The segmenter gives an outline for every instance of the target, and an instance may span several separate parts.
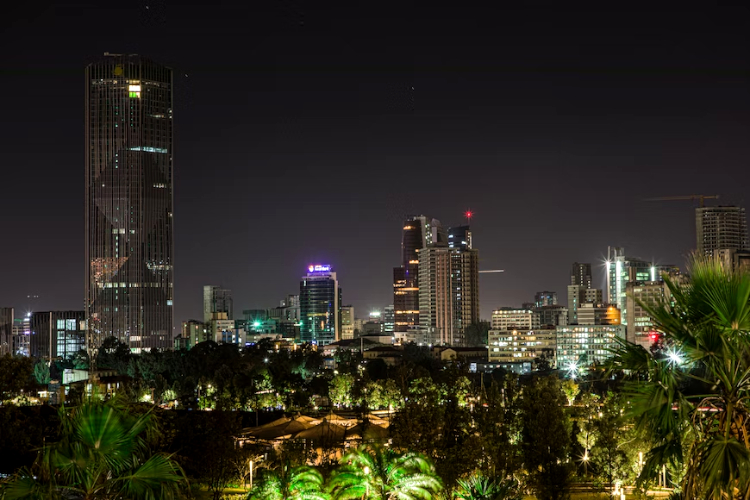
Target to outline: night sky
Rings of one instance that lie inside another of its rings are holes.
[[[0,305],[25,310],[84,309],[84,66],[105,52],[142,54],[175,69],[175,323],[201,316],[202,284],[219,284],[234,290],[235,310],[275,306],[286,294],[299,292],[299,280],[309,263],[330,263],[337,269],[345,303],[352,303],[358,316],[392,302],[392,267],[399,264],[402,219],[409,214],[426,214],[450,226],[461,223],[464,210],[472,208],[474,239],[484,269],[506,269],[504,274],[481,275],[482,317],[495,308],[531,300],[536,290],[556,290],[563,302],[572,261],[595,263],[595,286],[603,286],[602,262],[608,246],[624,246],[629,255],[682,266],[694,243],[694,202],[644,202],[648,197],[693,194],[720,194],[722,203],[746,204],[750,168],[750,9],[720,8],[690,11],[594,11],[543,7],[488,11],[475,2],[451,2],[446,9],[427,3],[347,3],[258,0],[231,5],[194,7],[147,1],[47,6],[26,2],[2,13],[0,166],[4,175],[0,200]]]

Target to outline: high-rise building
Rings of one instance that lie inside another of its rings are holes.
[[[332,269],[330,265],[310,265],[306,276],[301,277],[300,288],[300,337],[303,342],[309,342],[324,346],[337,341],[341,339],[341,289],[338,284],[336,273]]]
[[[617,325],[621,324],[621,314],[619,310],[616,306],[611,304],[591,303],[583,303],[578,310],[578,325]]]
[[[190,349],[199,343],[209,340],[210,336],[208,331],[208,327],[206,323],[195,320],[189,320],[182,323],[182,327],[180,348]]]
[[[699,254],[703,254],[711,257],[715,255],[718,250],[726,249],[731,250],[749,250],[748,241],[748,230],[745,209],[737,206],[720,206],[718,207],[702,207],[696,208],[696,224],[697,250]]]
[[[403,338],[409,329],[419,325],[419,258],[418,254],[419,250],[438,243],[447,244],[447,236],[440,221],[422,215],[408,218],[403,225],[401,251],[402,257],[401,265],[393,269],[394,307],[396,336]]]
[[[658,265],[636,258],[626,256],[623,248],[617,247],[608,247],[608,258],[606,262],[607,270],[607,302],[616,306],[622,314],[622,324],[627,324],[627,305],[626,286],[628,282],[647,281],[663,281],[663,273],[674,274],[679,271],[675,265]]]
[[[173,344],[173,103],[172,70],[137,55],[105,54],[103,58],[87,67],[85,73],[85,136],[86,210],[85,214],[86,286],[85,314],[88,319],[88,349],[96,348],[106,338],[112,336],[125,343],[136,353],[145,348],[170,348]]]
[[[14,314],[14,308],[2,307],[0,310],[0,356],[13,353],[13,336]]]
[[[354,307],[351,305],[341,306],[341,340],[346,340],[354,338]]]
[[[203,287],[203,303],[204,321],[206,323],[212,319],[214,313],[225,313],[228,319],[233,319],[233,302],[231,290],[222,288],[219,286],[207,285]]]
[[[568,324],[568,308],[561,305],[546,305],[548,306],[536,307],[532,309],[537,318],[536,323],[542,327],[551,326],[563,326]]]
[[[557,305],[558,301],[557,294],[556,292],[548,291],[544,291],[535,293],[535,301],[534,303],[535,307],[540,307]]]
[[[462,226],[460,231],[449,230],[449,239],[452,234],[461,238],[453,248],[441,242],[435,243],[419,251],[419,313],[420,327],[425,332],[428,343],[433,345],[448,344],[461,347],[464,343],[464,330],[471,324],[479,321],[478,270],[478,251],[471,247],[471,233],[468,226]]]
[[[85,348],[86,324],[85,311],[49,311],[47,312],[35,312],[31,314],[30,323],[31,332],[29,349],[32,357],[47,359],[61,358],[66,359],[72,358],[78,351]]]
[[[648,349],[654,341],[654,336],[657,332],[652,318],[647,309],[657,307],[662,304],[669,304],[673,302],[671,291],[664,281],[639,281],[637,282],[627,282],[626,287],[627,306],[626,337],[629,342],[636,343]],[[685,276],[676,274],[669,277],[673,284],[681,287],[687,285],[688,281]]]
[[[458,226],[449,228],[447,238],[448,236],[448,245],[450,248],[471,249],[473,248],[472,233],[469,225]]]
[[[13,353],[17,355],[29,356],[31,328],[30,325],[31,317],[31,313],[27,313],[23,318],[15,318],[13,324]]]
[[[570,284],[573,285],[577,285],[583,288],[591,288],[592,279],[591,263],[582,263],[574,262],[572,266]]]

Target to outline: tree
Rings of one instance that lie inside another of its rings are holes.
[[[51,379],[50,374],[50,368],[49,364],[45,361],[40,359],[34,366],[34,378],[39,385],[48,385]]]
[[[52,499],[76,499],[89,500],[118,498],[149,499],[157,498],[170,499],[177,498],[181,487],[187,483],[179,465],[166,455],[151,453],[147,446],[146,435],[155,430],[150,413],[137,417],[129,413],[114,400],[103,402],[88,398],[71,411],[64,407],[60,409],[60,441],[44,446],[39,453],[35,464],[30,468],[23,468],[4,486],[3,499],[39,498]]]
[[[539,500],[558,500],[566,498],[570,483],[570,468],[567,462],[570,440],[569,422],[563,408],[565,401],[558,379],[553,376],[534,380],[530,386],[525,387],[520,404],[523,427],[521,435],[524,463],[530,476],[530,485]]]
[[[323,477],[316,469],[306,466],[291,467],[288,462],[277,470],[263,469],[259,480],[248,495],[247,500],[328,500],[329,496],[323,489]]]
[[[360,447],[342,457],[339,466],[333,473],[329,483],[329,490],[335,500],[367,499],[392,500],[410,500],[434,498],[443,488],[440,478],[436,475],[434,467],[428,459],[421,455],[413,453],[399,454],[389,448],[369,448]]]
[[[488,333],[490,329],[490,323],[487,321],[479,321],[473,323],[466,327],[464,333],[466,346],[482,346],[487,345],[488,339]]]
[[[31,386],[34,367],[33,362],[31,358],[20,356],[13,356],[6,354],[0,358],[0,400],[6,399],[10,399],[18,395],[24,390]]]
[[[685,473],[680,485],[685,498],[750,498],[750,393],[750,273],[744,269],[736,270],[725,268],[719,259],[695,257],[690,270],[690,283],[683,284],[667,276],[663,277],[672,299],[655,305],[641,304],[653,320],[655,329],[664,334],[664,349],[653,355],[642,347],[621,341],[610,367],[614,370],[627,370],[630,376],[622,393],[632,405],[629,415],[635,418],[636,427],[652,445],[639,478],[641,483],[654,478],[664,465],[684,464]]]
[[[355,380],[351,374],[343,373],[334,376],[329,385],[329,397],[332,405],[338,406],[349,407],[356,405],[353,395],[353,392]]]
[[[578,385],[573,379],[567,379],[562,382],[562,389],[568,402],[568,405],[571,406],[580,392],[580,389]]]
[[[633,462],[623,448],[626,424],[618,396],[609,393],[599,415],[592,422],[594,438],[591,448],[590,461],[595,468],[598,476],[612,490],[616,479],[624,480],[629,474],[629,465]]]
[[[493,479],[479,474],[475,474],[466,479],[459,479],[457,483],[458,485],[454,494],[455,500],[520,500],[524,497],[522,496],[520,486],[517,481],[513,479],[503,480]]]

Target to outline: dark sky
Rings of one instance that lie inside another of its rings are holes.
[[[598,287],[602,284],[601,263],[608,245],[625,247],[628,254],[682,265],[695,240],[692,202],[643,202],[648,197],[701,193],[722,195],[721,202],[746,204],[750,147],[750,11],[746,8],[707,8],[703,10],[575,10],[536,6],[497,10],[499,3],[452,2],[444,8],[426,3],[347,3],[257,0],[219,6],[189,6],[137,1],[48,6],[26,2],[2,13],[0,157],[3,179],[0,200],[0,305],[22,309],[83,309],[84,280],[84,66],[104,52],[139,53],[175,68],[175,323],[201,314],[201,285],[221,284],[234,290],[235,310],[273,306],[288,293],[298,293],[300,277],[310,262],[329,263],[336,267],[346,303],[354,304],[357,315],[392,302],[391,268],[399,263],[401,220],[408,214],[427,214],[448,225],[460,223],[464,209],[474,209],[474,239],[484,269],[504,268],[506,273],[481,276],[482,316],[499,306],[521,304],[539,290],[557,290],[563,298],[572,261],[594,262]]]

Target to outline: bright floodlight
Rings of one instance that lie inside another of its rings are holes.
[[[678,352],[672,349],[670,349],[667,354],[668,357],[670,361],[671,362],[678,365],[682,364],[683,361],[682,358]]]

